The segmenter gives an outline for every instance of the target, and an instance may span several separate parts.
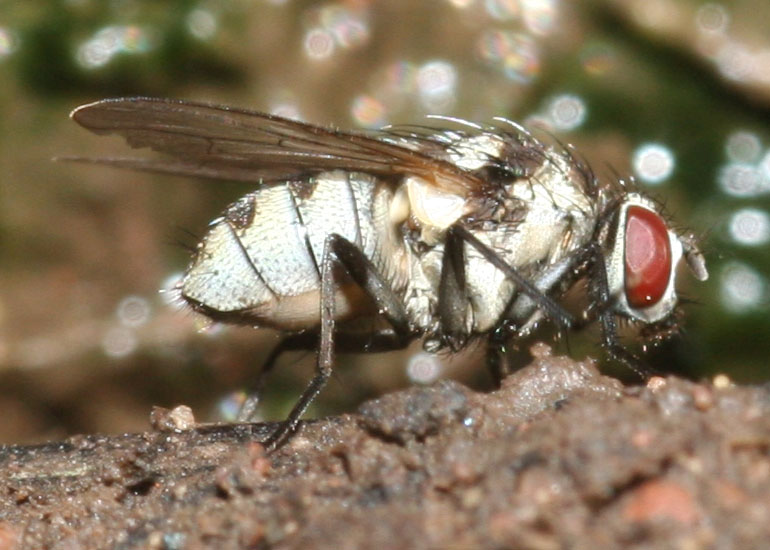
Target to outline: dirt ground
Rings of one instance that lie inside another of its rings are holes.
[[[185,408],[153,411],[151,432],[118,436],[81,435],[55,444],[0,447],[0,550],[23,548],[130,548],[181,549],[208,548],[352,549],[356,548],[425,549],[507,548],[540,550],[557,549],[766,548],[770,537],[770,392],[768,387],[736,387],[723,378],[698,384],[675,378],[654,378],[644,387],[626,387],[600,374],[592,363],[552,356],[547,346],[537,345],[532,364],[506,379],[500,391],[478,394],[450,380],[391,394],[363,404],[357,413],[305,423],[287,445],[268,456],[259,443],[272,425],[197,426]]]

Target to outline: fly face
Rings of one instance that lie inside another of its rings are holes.
[[[269,358],[239,418],[252,420],[264,376],[282,350],[318,348],[317,372],[284,423],[265,443],[272,448],[284,442],[332,372],[335,346],[350,352],[379,351],[402,348],[415,338],[424,337],[426,348],[462,348],[473,336],[488,335],[492,368],[508,334],[525,335],[544,316],[566,331],[578,322],[557,300],[580,279],[587,278],[593,302],[583,319],[599,320],[608,354],[638,369],[637,360],[620,345],[616,332],[617,315],[651,325],[670,319],[676,307],[675,268],[682,255],[701,281],[707,277],[703,258],[691,240],[671,232],[651,201],[616,184],[600,185],[589,169],[568,152],[543,144],[514,123],[502,120],[497,128],[448,119],[461,130],[442,130],[419,126],[386,129],[374,134],[346,133],[251,111],[164,99],[128,98],[101,101],[75,109],[71,118],[94,133],[122,135],[132,147],[148,147],[172,157],[167,160],[111,159],[73,159],[147,171],[249,182],[257,187],[213,222],[179,288],[181,296],[194,310],[224,322],[275,326],[289,333]],[[340,321],[358,319],[375,315],[388,326],[364,335]]]

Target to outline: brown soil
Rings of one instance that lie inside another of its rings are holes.
[[[364,404],[355,414],[304,423],[287,445],[267,457],[259,443],[272,425],[197,426],[184,408],[152,413],[153,432],[117,436],[78,436],[55,444],[0,447],[0,548],[114,548],[449,549],[484,548],[557,549],[764,548],[770,539],[770,393],[767,387],[746,387],[655,378],[645,387],[622,387],[618,381],[600,375],[592,363],[551,356],[548,347],[537,345],[533,364],[506,379],[501,390],[482,395],[450,381],[390,394]]]

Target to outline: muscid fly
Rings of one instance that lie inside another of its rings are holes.
[[[128,98],[105,100],[79,107],[71,115],[77,123],[98,134],[121,134],[132,148],[149,147],[171,159],[77,159],[140,170],[248,182],[257,188],[227,208],[221,218],[214,220],[177,289],[182,299],[195,310],[217,321],[281,329],[288,334],[268,360],[263,375],[283,350],[319,348],[316,373],[283,424],[265,443],[270,449],[283,442],[332,374],[335,350],[352,352],[400,349],[420,336],[427,351],[458,350],[480,335],[487,338],[490,367],[501,374],[503,348],[508,339],[526,336],[546,317],[562,331],[598,321],[607,353],[638,371],[644,368],[620,343],[617,332],[618,318],[638,322],[651,334],[671,332],[677,304],[676,267],[682,257],[699,280],[707,279],[706,264],[692,237],[672,231],[654,202],[618,181],[600,181],[567,147],[547,145],[514,123],[500,118],[494,127],[441,117],[446,129],[417,126],[390,127],[374,133],[344,132],[246,110],[165,99]],[[557,301],[580,280],[586,280],[589,306],[578,317],[570,313]],[[249,396],[239,418],[252,420],[258,397]],[[361,331],[365,318],[380,321],[377,329]]]

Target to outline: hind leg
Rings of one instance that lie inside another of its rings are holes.
[[[262,397],[268,376],[275,366],[278,360],[285,352],[298,351],[313,351],[318,348],[319,334],[317,330],[287,335],[273,348],[264,362],[259,374],[249,389],[247,396],[238,413],[236,422],[252,422],[256,421],[258,406]],[[398,334],[393,329],[384,329],[366,335],[365,339],[358,333],[336,333],[334,339],[335,348],[338,352],[349,353],[375,353],[399,350],[405,348],[411,340]]]
[[[378,343],[384,346],[403,347],[410,341],[414,333],[410,326],[403,304],[371,262],[355,244],[334,233],[326,238],[321,266],[320,341],[315,375],[298,399],[287,418],[263,443],[270,452],[285,443],[296,428],[300,418],[328,381],[333,369],[335,348],[335,299],[336,291],[333,270],[335,266],[341,265],[350,276],[373,300],[379,312],[393,328],[391,337],[381,335]]]

